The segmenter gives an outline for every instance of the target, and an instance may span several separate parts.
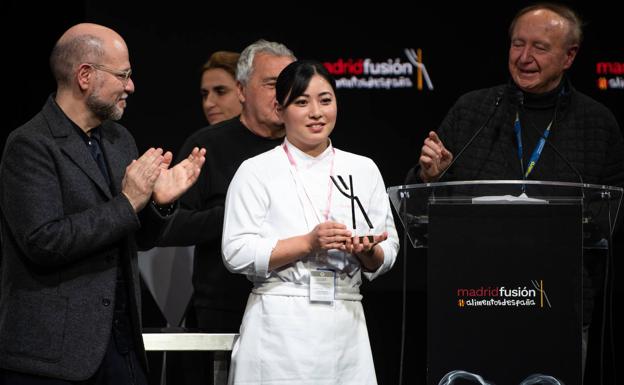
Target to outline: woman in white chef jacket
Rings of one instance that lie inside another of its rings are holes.
[[[285,123],[286,139],[282,145],[245,161],[234,176],[227,193],[222,244],[224,263],[230,271],[246,275],[255,284],[247,304],[238,339],[233,348],[229,382],[235,384],[377,384],[359,288],[364,274],[370,281],[393,266],[399,247],[398,239],[384,183],[379,171],[372,159],[335,149],[329,139],[336,122],[337,110],[335,82],[321,63],[308,61],[296,61],[287,66],[278,77],[276,87],[277,112]],[[357,198],[352,209],[352,191]],[[356,215],[354,228],[352,211]]]

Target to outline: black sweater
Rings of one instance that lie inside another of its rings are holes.
[[[463,95],[450,110],[437,132],[447,149],[456,155],[478,128],[486,121],[489,114],[496,109],[489,125],[485,128],[444,177],[443,181],[466,180],[522,179],[513,127],[514,119],[519,108],[522,92],[512,84],[474,91]],[[581,174],[585,183],[612,185],[622,187],[624,183],[624,143],[620,129],[612,113],[603,105],[574,89],[565,79],[566,85],[558,103],[556,119],[548,139]],[[546,145],[538,164],[528,179],[537,180],[579,182],[578,175]],[[417,165],[408,173],[406,184],[420,183]],[[535,139],[525,146],[525,164],[531,149]],[[495,108],[496,95],[502,95],[502,103]],[[532,132],[531,128],[523,122],[523,131]]]
[[[221,251],[221,240],[225,199],[228,187],[237,169],[244,160],[269,150],[282,143],[284,138],[274,139],[263,138],[254,134],[241,123],[240,118],[236,117],[213,126],[202,128],[187,139],[178,154],[182,157],[187,156],[194,147],[206,147],[206,160],[197,182],[180,200],[180,207],[159,245],[164,246],[179,246],[196,245],[193,270],[194,306],[237,312],[242,316],[251,285],[245,276],[231,273],[224,267]],[[226,326],[233,331],[238,330],[240,324]]]

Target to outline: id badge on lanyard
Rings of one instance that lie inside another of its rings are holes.
[[[310,302],[324,302],[333,303],[335,296],[335,271],[331,270],[314,270],[310,272]]]

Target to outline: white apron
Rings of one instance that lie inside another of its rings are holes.
[[[229,384],[272,384],[330,385],[347,384],[360,385],[377,383],[364,315],[361,302],[356,300],[335,300],[332,305],[317,303],[310,303],[308,297],[251,293],[248,301],[240,332],[241,336],[233,347]]]

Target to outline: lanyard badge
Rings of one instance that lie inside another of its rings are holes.
[[[326,302],[333,303],[335,295],[335,272],[331,270],[312,270],[310,273],[310,301],[315,302]]]

